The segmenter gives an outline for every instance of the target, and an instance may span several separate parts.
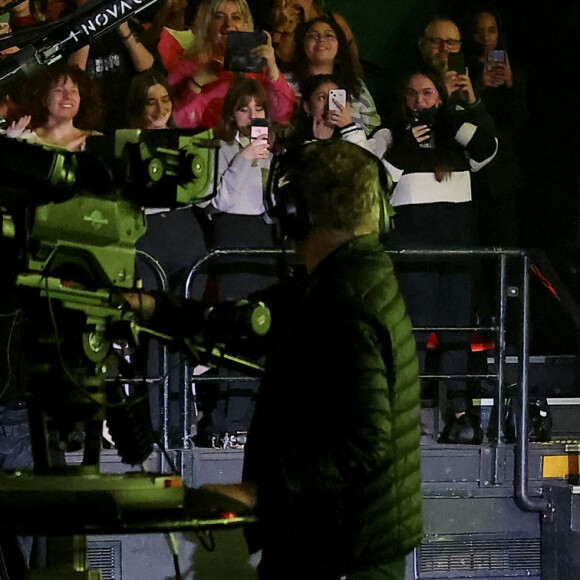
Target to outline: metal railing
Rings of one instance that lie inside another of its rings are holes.
[[[448,379],[459,378],[492,380],[496,382],[494,397],[495,411],[498,418],[492,444],[494,448],[505,443],[503,420],[504,410],[507,347],[506,342],[506,318],[508,311],[508,300],[519,295],[520,340],[518,347],[518,374],[520,390],[518,435],[515,444],[514,495],[516,503],[524,510],[538,512],[546,511],[549,507],[546,498],[530,496],[528,486],[528,423],[527,404],[529,392],[530,322],[530,271],[531,261],[530,252],[517,249],[413,250],[402,249],[385,251],[396,261],[401,258],[410,259],[422,258],[422,261],[436,259],[453,261],[458,259],[495,259],[498,264],[497,308],[494,317],[497,323],[490,326],[438,327],[414,327],[415,331],[438,331],[472,332],[484,331],[491,332],[496,336],[495,356],[497,360],[497,371],[493,373],[435,374],[420,374],[421,378]],[[192,408],[197,413],[196,383],[204,381],[226,381],[255,380],[255,377],[210,377],[193,376],[191,363],[186,362],[183,377],[183,404],[181,417],[183,449],[192,448],[191,436],[192,428]],[[275,249],[222,248],[211,251],[193,264],[187,276],[185,286],[185,298],[191,298],[194,278],[205,264],[221,257],[274,256],[279,257],[289,252]],[[508,283],[508,265],[509,261],[518,261],[520,269],[518,280],[522,287]],[[498,481],[499,459],[496,451],[494,465],[494,484]]]
[[[160,384],[159,402],[161,415],[162,444],[166,450],[169,448],[169,424],[170,420],[169,405],[170,396],[169,389],[168,360],[168,351],[165,345],[159,343],[159,364],[157,376],[147,377],[147,382],[151,384]],[[151,255],[141,250],[137,250],[138,259],[144,264],[153,275],[156,282],[156,288],[167,293],[169,287],[167,275],[159,262]],[[169,466],[166,463],[165,454],[161,454],[162,462],[161,471],[165,472]]]

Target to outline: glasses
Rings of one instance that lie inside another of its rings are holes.
[[[415,91],[414,89],[408,88],[406,91],[406,97],[412,98],[416,98],[420,95],[427,99],[438,95],[438,90],[431,88],[426,88],[419,91]]]
[[[330,42],[337,40],[337,36],[331,32],[327,32],[322,35],[318,33],[310,32],[305,34],[305,41],[317,41],[324,40]]]
[[[445,44],[451,49],[458,48],[461,44],[461,40],[455,39],[445,39],[437,37],[431,37],[427,39],[432,45],[440,47]]]

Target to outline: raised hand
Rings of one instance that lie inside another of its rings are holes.
[[[20,117],[17,121],[13,121],[10,126],[6,129],[6,133],[8,137],[15,138],[20,138],[29,126],[31,120],[31,116],[27,115]]]
[[[335,99],[333,101],[338,110],[329,110],[329,119],[332,124],[337,126],[341,128],[352,123],[353,122],[352,115],[352,108],[348,100],[345,106],[344,106]]]
[[[275,81],[280,77],[280,72],[276,63],[276,56],[272,41],[271,35],[266,31],[264,31],[267,37],[267,43],[254,48],[251,50],[252,56],[264,58],[266,62],[266,66],[269,78],[273,81]]]

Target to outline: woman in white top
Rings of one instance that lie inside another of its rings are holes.
[[[264,119],[270,123],[270,106],[266,90],[257,80],[249,78],[241,78],[236,80],[226,95],[221,117],[215,132],[220,141],[218,160],[218,175],[217,194],[211,201],[207,209],[210,220],[208,245],[213,248],[268,248],[273,246],[273,226],[265,218],[265,209],[263,199],[263,190],[272,157],[268,133],[252,140],[251,131],[252,119]],[[220,299],[235,299],[273,282],[273,267],[271,261],[253,257],[220,259],[216,269],[216,280]]]

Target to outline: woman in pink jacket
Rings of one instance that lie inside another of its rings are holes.
[[[169,80],[175,91],[174,119],[178,127],[207,129],[215,127],[220,117],[223,101],[236,73],[224,69],[224,59],[227,37],[230,31],[253,31],[253,20],[246,0],[203,0],[200,6],[194,23],[195,49],[190,58],[184,58],[174,71],[170,73]],[[266,88],[272,105],[272,121],[284,123],[289,121],[293,112],[294,94],[276,65],[275,54],[270,37],[267,33],[267,43],[253,49],[253,55],[264,58],[265,64],[262,73],[245,73],[250,77],[255,78]]]

